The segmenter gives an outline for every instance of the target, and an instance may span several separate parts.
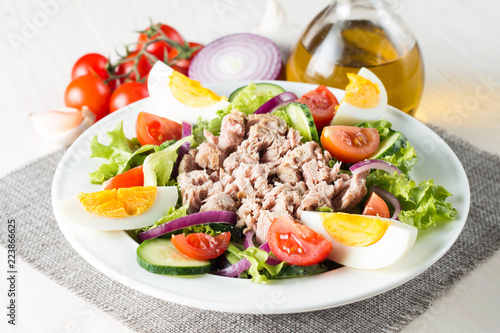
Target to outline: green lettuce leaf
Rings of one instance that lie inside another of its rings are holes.
[[[379,134],[380,140],[380,142],[387,138],[391,130],[392,124],[388,121],[384,119],[373,122],[363,122],[355,126],[369,128],[376,128]]]
[[[189,136],[175,142],[164,149],[151,154],[146,157],[143,164],[144,182],[144,186],[164,186],[169,184],[171,173],[178,156],[177,151],[180,146],[186,142],[191,142],[194,136]]]
[[[388,156],[381,158],[384,160],[394,165],[400,169],[404,174],[408,176],[410,172],[413,167],[418,161],[417,155],[414,148],[408,143],[397,152],[393,155]]]
[[[276,110],[272,113],[272,114],[282,119],[286,122],[289,127],[293,127],[293,124],[289,116],[284,109],[285,108],[280,108]]]
[[[440,220],[451,219],[455,217],[457,212],[450,203],[445,202],[447,198],[452,195],[442,186],[435,185],[433,180],[424,181],[417,185],[415,181],[410,179],[404,174],[399,175],[395,172],[391,174],[378,170],[376,170],[367,177],[367,187],[376,186],[380,187],[395,195],[401,204],[402,210],[399,216],[400,221],[414,226],[419,229],[425,230],[434,225]]]
[[[94,184],[100,184],[109,179],[132,168],[142,164],[147,155],[157,151],[160,147],[153,145],[140,146],[136,138],[131,140],[126,137],[123,132],[123,122],[120,122],[112,131],[106,132],[111,142],[107,145],[101,144],[97,139],[97,135],[92,139],[90,144],[91,152],[90,158],[97,157],[107,159],[109,163],[101,165],[97,170],[89,174],[91,183]]]
[[[226,257],[231,264],[234,264],[245,257],[251,263],[251,267],[245,272],[251,277],[252,282],[266,284],[268,280],[266,276],[263,273],[264,268],[270,275],[277,275],[280,271],[283,266],[283,262],[277,265],[270,265],[266,263],[269,256],[267,252],[259,249],[255,247],[251,247],[245,250],[242,250],[237,247],[231,244],[227,249],[226,253]],[[245,277],[242,273],[242,277]]]

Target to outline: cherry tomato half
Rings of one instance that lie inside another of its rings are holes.
[[[112,178],[111,178],[103,183],[103,189],[106,190],[122,188],[126,188],[139,186],[143,186],[144,182],[143,165],[131,169]]]
[[[145,112],[140,112],[136,122],[136,133],[138,141],[142,145],[150,144],[159,145],[168,140],[174,139],[179,140],[182,136],[182,125],[174,121],[152,114]]]
[[[89,74],[95,74],[103,80],[109,79],[109,74],[106,67],[109,63],[109,59],[102,55],[97,53],[90,53],[84,55],[76,61],[73,67],[71,76],[72,80],[79,77]],[[110,80],[107,84],[110,90],[114,90],[116,84],[116,80]]]
[[[378,132],[375,128],[362,128],[354,126],[328,126],[324,128],[320,139],[324,149],[330,152],[332,156],[340,161],[348,163],[355,163],[363,160],[370,156],[378,147],[380,142],[380,138]]]
[[[115,72],[118,75],[123,75],[129,73],[126,77],[119,78],[121,83],[127,80],[132,81],[136,81],[143,80],[149,73],[152,67],[152,65],[148,60],[145,55],[140,56],[137,65],[137,71],[133,70],[135,60],[138,56],[138,51],[134,51],[122,60],[116,67]]]
[[[330,124],[334,116],[335,112],[335,107],[339,104],[338,101],[331,91],[324,85],[320,85],[314,90],[308,92],[301,97],[298,101],[300,103],[306,104],[309,108],[313,117],[316,126],[319,133],[326,126]]]
[[[332,244],[322,235],[317,233],[304,225],[298,223],[287,217],[280,217],[274,220],[269,229],[267,237],[267,241],[272,253],[279,259],[294,265],[306,266],[316,264],[324,260],[329,255],[333,248]]]
[[[112,94],[110,99],[109,108],[110,112],[113,112],[125,106],[149,96],[149,93],[146,84],[138,82],[126,82],[118,87]]]
[[[194,233],[186,235],[182,234],[172,236],[171,240],[173,245],[182,253],[194,259],[206,260],[215,258],[222,254],[228,247],[231,237],[230,232],[224,232],[214,237],[204,233]]]
[[[383,199],[378,195],[376,193],[372,192],[369,197],[368,201],[366,203],[363,211],[362,214],[365,215],[377,216],[385,218],[389,218],[391,217],[388,206],[387,205]]]
[[[102,79],[93,74],[88,74],[77,78],[70,82],[65,92],[65,102],[66,106],[81,110],[83,106],[87,106],[96,116],[96,121],[107,115],[109,112],[109,101],[111,92],[107,85],[105,85]]]
[[[166,37],[178,43],[183,44],[184,42],[182,36],[175,29],[170,26],[163,24],[157,24],[152,27],[150,27],[140,34],[138,39],[137,50],[140,50],[144,48],[145,43],[153,40],[159,37]],[[169,51],[173,48],[165,41],[157,41],[150,44],[146,46],[146,51],[155,56],[159,60],[164,61],[168,55]]]

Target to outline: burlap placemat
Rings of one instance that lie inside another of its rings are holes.
[[[213,312],[182,306],[156,299],[138,292],[108,278],[88,264],[70,245],[59,230],[52,211],[50,193],[53,174],[64,151],[59,151],[36,161],[12,173],[0,180],[0,208],[2,215],[2,230],[7,230],[6,225],[8,218],[14,218],[17,223],[17,237],[18,255],[33,267],[137,332],[174,332],[181,331],[200,332],[256,332],[265,331],[288,332],[321,332],[327,330],[333,332],[388,332],[399,331],[413,319],[426,311],[433,301],[469,271],[499,248],[500,244],[500,158],[476,148],[460,139],[435,128],[436,132],[451,146],[463,164],[469,178],[472,199],[469,217],[461,236],[445,256],[421,275],[399,287],[373,298],[344,306],[321,311],[283,315],[245,315]],[[3,232],[0,242],[4,247],[8,242]]]

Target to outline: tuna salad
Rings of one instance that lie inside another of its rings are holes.
[[[281,216],[288,216],[300,221],[301,211],[313,211],[324,206],[336,212],[345,212],[351,210],[368,193],[365,184],[367,172],[353,175],[340,172],[341,162],[336,162],[330,167],[332,156],[313,141],[302,143],[300,134],[297,130],[288,127],[284,120],[269,114],[254,114],[246,115],[238,111],[234,111],[223,118],[219,137],[207,131],[203,134],[208,140],[184,156],[180,164],[178,180],[181,192],[183,204],[188,205],[188,214],[207,211],[229,211],[237,213],[237,226],[245,228],[245,232],[255,230],[257,243],[264,244],[271,222]]]

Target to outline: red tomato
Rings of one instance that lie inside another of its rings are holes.
[[[77,60],[73,67],[71,76],[72,80],[79,77],[89,74],[95,74],[103,80],[109,79],[109,74],[107,70],[107,67],[109,63],[109,59],[102,55],[97,53],[90,53],[86,54]],[[113,91],[116,85],[116,80],[112,80],[107,83],[107,84],[110,89]]]
[[[101,78],[93,74],[88,74],[77,78],[70,82],[65,92],[65,102],[66,106],[81,110],[83,106],[87,106],[96,116],[96,121],[107,115],[109,112],[109,101],[111,92],[107,85],[105,85]]]
[[[143,165],[135,167],[108,180],[103,183],[103,189],[106,190],[139,186],[143,186],[144,184]]]
[[[112,94],[110,99],[109,108],[110,112],[113,112],[134,102],[149,96],[148,90],[146,84],[138,82],[126,82],[118,87]]]
[[[166,37],[178,43],[183,44],[184,42],[183,38],[175,29],[170,26],[163,24],[157,24],[151,27],[150,27],[140,34],[138,39],[137,50],[140,50],[144,48],[145,43],[154,39],[161,37]],[[146,47],[146,51],[155,56],[159,60],[164,61],[168,55],[169,51],[172,47],[165,41],[158,41],[150,44]]]
[[[168,140],[174,139],[179,140],[182,136],[182,125],[174,121],[145,112],[140,112],[137,119],[136,126],[136,132],[137,138],[140,144],[143,145],[149,144],[158,145]]]
[[[316,126],[319,132],[326,126],[330,124],[334,116],[335,112],[335,107],[339,104],[338,101],[331,91],[323,85],[320,85],[314,90],[308,92],[301,97],[298,101],[300,103],[306,104],[309,108],[313,117]]]
[[[203,47],[203,45],[198,43],[193,42],[189,42],[188,45],[189,46],[186,51],[181,51],[181,53],[186,52],[186,55],[182,54],[180,58],[175,60],[173,59],[179,55],[179,50],[176,48],[171,48],[168,54],[168,60],[174,62],[173,68],[187,76],[188,69],[191,61],[198,53]],[[198,48],[192,54],[191,51],[195,48]]]
[[[383,199],[378,195],[376,193],[372,192],[366,204],[362,213],[364,215],[378,216],[381,217],[385,218],[389,218],[391,217],[388,206],[387,205]]]
[[[149,73],[152,67],[152,65],[144,55],[140,56],[140,57],[137,63],[137,68],[138,74],[133,68],[135,63],[135,59],[136,59],[138,55],[138,51],[134,51],[127,56],[123,59],[124,61],[118,64],[114,72],[118,75],[123,75],[129,73],[129,75],[125,77],[120,78],[121,84],[127,80],[136,81],[143,80]],[[127,61],[127,59],[131,59]],[[139,74],[139,76],[136,75]]]
[[[270,226],[267,237],[267,241],[272,253],[279,259],[294,265],[306,266],[316,264],[324,260],[329,255],[333,248],[332,244],[320,234],[299,223],[295,222],[291,219],[287,217],[278,217]]]
[[[378,147],[380,142],[380,138],[378,132],[375,128],[361,128],[353,126],[326,126],[323,131],[320,139],[324,149],[330,152],[333,157],[343,162],[350,163],[355,163],[363,160],[370,156]]]
[[[186,236],[184,234],[172,235],[171,241],[174,246],[182,253],[194,259],[206,260],[215,258],[222,254],[228,247],[231,237],[230,232],[224,232],[214,237],[204,233],[193,233]]]

